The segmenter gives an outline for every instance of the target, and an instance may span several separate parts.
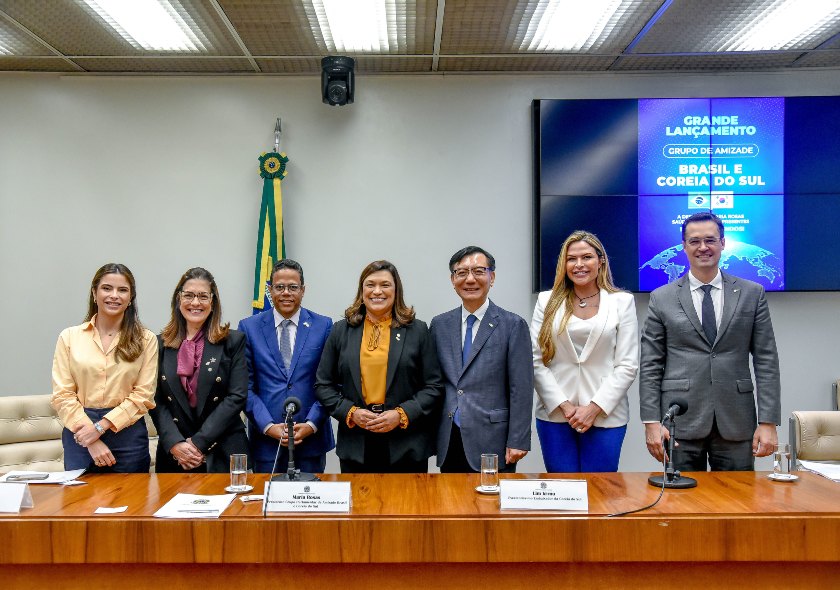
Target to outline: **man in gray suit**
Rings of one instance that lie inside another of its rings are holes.
[[[672,283],[658,288],[651,294],[648,314],[641,341],[640,386],[641,419],[646,423],[646,441],[649,452],[659,461],[663,458],[663,441],[668,439],[668,432],[658,424],[672,401],[681,399],[687,403],[687,412],[676,420],[675,468],[682,471],[706,471],[707,461],[712,470],[754,470],[754,456],[769,456],[777,442],[776,425],[780,424],[780,373],[774,334],[764,290],[759,284],[721,272],[717,266],[725,245],[723,224],[717,216],[708,211],[689,216],[682,225],[683,247],[690,264],[690,272]],[[749,365],[750,354],[755,375],[756,395]]]
[[[514,472],[518,461],[525,456],[530,448],[533,393],[533,374],[529,330],[524,319],[495,305],[487,297],[495,279],[495,261],[492,255],[475,245],[458,250],[450,259],[449,266],[451,282],[462,303],[458,308],[435,317],[429,328],[435,341],[445,386],[445,398],[437,440],[437,464],[443,472],[474,472],[480,470],[480,458],[485,452],[499,455],[500,471]]]

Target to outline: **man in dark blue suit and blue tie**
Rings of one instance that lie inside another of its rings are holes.
[[[246,407],[249,441],[255,472],[271,472],[278,445],[283,447],[274,470],[283,474],[288,466],[288,435],[284,421],[285,399],[293,396],[301,400],[301,408],[294,416],[295,466],[304,472],[323,473],[326,465],[326,453],[336,446],[329,417],[314,396],[314,379],[323,348],[332,326],[331,319],[300,307],[305,291],[303,269],[299,263],[290,259],[282,259],[275,263],[272,271],[270,288],[273,308],[242,320],[237,328],[247,336],[246,356],[249,372],[249,387]]]
[[[487,453],[499,455],[500,471],[515,471],[516,464],[530,449],[533,396],[533,372],[529,328],[524,319],[495,305],[488,297],[495,278],[495,258],[478,246],[469,246],[455,253],[450,260],[449,266],[452,285],[462,301],[462,306],[433,318],[430,330],[435,341],[445,386],[445,399],[437,438],[437,464],[443,472],[474,472],[480,469],[481,455]]]

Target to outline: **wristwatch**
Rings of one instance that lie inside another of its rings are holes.
[[[94,427],[100,435],[104,434],[105,430],[100,423],[98,421],[94,423],[93,424]]]

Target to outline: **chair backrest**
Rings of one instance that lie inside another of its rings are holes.
[[[790,432],[792,463],[794,458],[816,461],[840,461],[840,412],[832,411],[795,411],[790,419]]]
[[[64,471],[63,457],[64,453],[61,438],[63,426],[50,403],[51,394],[22,396],[0,396],[0,472],[19,470],[44,471]],[[155,455],[158,442],[158,436],[154,424],[147,413],[144,417],[149,433],[149,442],[151,458],[151,472],[155,467]]]
[[[34,395],[30,396],[14,396],[0,397],[0,472],[16,470],[54,471],[63,471],[63,450],[61,439],[62,425],[50,404],[50,395]]]

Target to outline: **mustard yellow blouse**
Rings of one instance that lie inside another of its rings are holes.
[[[380,404],[385,403],[391,319],[390,315],[376,324],[366,317],[364,324],[362,341],[360,349],[360,365],[362,394],[366,404]]]

